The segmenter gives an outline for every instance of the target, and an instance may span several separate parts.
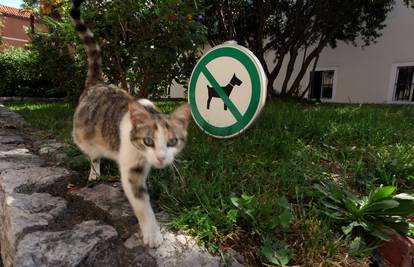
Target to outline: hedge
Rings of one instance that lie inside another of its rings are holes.
[[[0,96],[18,96],[39,97],[50,96],[59,97],[64,96],[61,94],[51,93],[53,85],[49,79],[42,73],[39,67],[40,66],[39,57],[35,52],[12,48],[0,53]]]

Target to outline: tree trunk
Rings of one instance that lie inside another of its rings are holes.
[[[226,17],[225,13],[226,13],[224,10],[225,8],[222,2],[221,4],[220,2],[219,7],[220,9],[218,13],[219,13],[219,17],[220,17],[219,21],[220,25],[221,23],[222,31],[224,34],[225,41],[231,40],[232,39],[231,35],[229,31],[229,28],[226,22]]]
[[[149,93],[147,89],[146,90],[145,86],[141,86],[143,87],[140,87],[138,94],[138,96],[136,97],[141,98],[148,98]]]
[[[30,14],[30,31],[32,34],[35,33],[35,19],[34,14]]]
[[[149,93],[150,93],[148,89],[150,88],[151,84],[152,77],[148,74],[151,73],[151,70],[147,68],[143,68],[144,76],[140,85],[139,84],[138,98],[148,98]]]
[[[318,56],[326,45],[328,41],[328,39],[326,38],[322,38],[317,47],[311,52],[302,65],[300,70],[293,83],[289,91],[289,92],[293,92],[294,89],[298,87],[310,64],[314,58]]]
[[[293,73],[296,60],[296,59],[298,55],[298,50],[294,44],[289,51],[290,57],[289,62],[287,68],[286,75],[283,84],[282,88],[281,93],[282,96],[286,95],[286,93],[288,85],[289,80]]]
[[[299,92],[299,88],[301,87],[298,86],[294,88],[293,87],[289,89],[288,93],[286,94],[289,96],[294,97],[298,97]],[[302,65],[304,64],[307,54],[307,50],[308,48],[306,44],[304,52],[302,59]]]
[[[306,94],[310,89],[313,83],[314,76],[312,75],[311,74],[309,82],[306,88],[302,93],[299,98],[302,99],[303,99]],[[312,73],[314,73],[316,69],[319,58],[319,54],[315,59],[314,64],[312,69]]]
[[[274,97],[276,94],[276,93],[273,87],[274,82],[276,79],[279,73],[285,58],[284,53],[283,56],[280,57],[276,65],[272,71],[268,76],[268,91],[269,89],[271,93]]]
[[[126,74],[123,67],[121,63],[120,55],[118,50],[115,50],[114,56],[116,61],[116,67],[118,71],[120,81],[119,79],[119,81],[121,85],[121,88],[132,94],[133,92],[132,93],[133,88],[128,88],[127,80],[126,79]]]

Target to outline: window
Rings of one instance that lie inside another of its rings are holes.
[[[311,80],[311,85],[310,98],[315,99],[332,99],[333,94],[334,82],[334,77],[335,71],[333,70],[328,70],[324,71],[319,71],[311,72],[310,78]]]
[[[413,87],[414,66],[405,66],[401,67],[397,67],[397,76],[394,93],[394,100],[397,101],[414,101]]]

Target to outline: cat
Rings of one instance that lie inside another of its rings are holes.
[[[231,79],[229,83],[226,86],[222,87],[221,87],[227,96],[229,97],[235,85],[240,86],[242,83],[242,81],[234,74]],[[207,84],[208,92],[207,108],[209,111],[210,107],[210,103],[213,97],[219,97],[219,96],[215,90],[214,87],[211,87],[208,85]],[[224,104],[224,110],[227,110],[227,106],[228,105]]]
[[[188,104],[183,104],[170,114],[164,114],[150,101],[145,99],[137,100],[124,90],[104,82],[102,71],[102,60],[99,46],[92,33],[81,17],[80,6],[84,0],[74,0],[70,14],[74,21],[76,30],[87,48],[88,64],[88,71],[84,90],[81,95],[73,119],[73,136],[75,144],[91,159],[91,168],[88,180],[95,180],[100,174],[100,159],[104,157],[117,161],[123,189],[137,217],[142,231],[144,244],[150,247],[158,247],[164,240],[150,204],[146,183],[146,179],[150,171],[151,167],[162,168],[172,163],[176,154],[182,150],[186,141],[188,124],[190,119],[191,109]]]

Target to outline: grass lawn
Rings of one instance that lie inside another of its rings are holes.
[[[310,266],[365,266],[369,255],[361,253],[356,257],[347,257],[353,237],[342,233],[340,228],[323,214],[318,203],[319,196],[314,184],[334,182],[339,188],[345,188],[357,195],[366,195],[375,187],[382,184],[397,186],[399,192],[411,193],[414,185],[414,106],[332,105],[315,105],[276,101],[268,104],[257,123],[243,135],[232,140],[215,140],[202,133],[194,124],[190,126],[188,144],[176,161],[177,171],[174,167],[153,171],[149,180],[151,195],[161,208],[174,215],[170,227],[186,230],[212,251],[218,252],[232,249],[242,254],[248,261],[248,265],[283,264]],[[66,103],[45,104],[39,103],[12,103],[6,105],[20,114],[35,127],[45,130],[58,139],[70,143],[71,119],[73,109]],[[166,102],[158,104],[164,111],[171,111],[177,103]],[[70,156],[76,157],[79,153],[73,146]],[[108,172],[114,175],[113,167],[108,167]]]

